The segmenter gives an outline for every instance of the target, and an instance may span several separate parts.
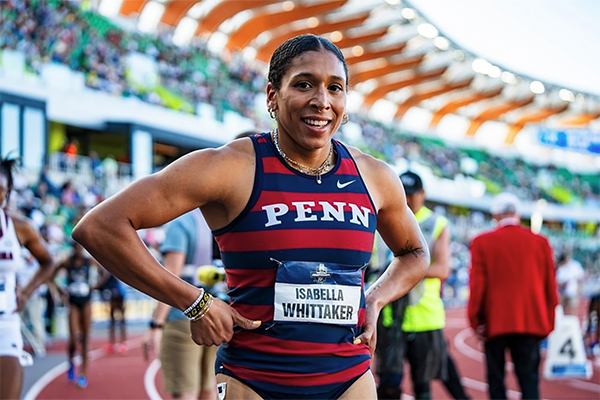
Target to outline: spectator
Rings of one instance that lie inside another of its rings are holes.
[[[570,252],[566,251],[559,256],[558,263],[558,267],[556,271],[556,281],[558,286],[560,303],[563,308],[565,315],[577,315],[583,281],[585,277],[585,272],[580,262],[572,258]]]
[[[491,206],[492,217],[499,223],[497,228],[477,236],[472,242],[471,253],[470,297],[468,307],[468,315],[471,327],[484,342],[490,399],[506,399],[505,374],[505,350],[510,350],[523,399],[540,399],[539,387],[540,341],[553,330],[557,299],[555,274],[551,248],[547,239],[520,226],[519,199],[511,193],[502,193],[495,197]]]

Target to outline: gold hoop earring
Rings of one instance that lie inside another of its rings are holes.
[[[345,125],[349,122],[349,117],[347,113],[346,112],[343,116],[342,123],[340,124]]]
[[[277,114],[276,110],[274,110],[270,108],[268,108],[268,112],[271,119],[275,120],[277,118]]]

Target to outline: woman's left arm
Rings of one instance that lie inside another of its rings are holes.
[[[23,217],[12,214],[10,216],[13,222],[18,239],[21,245],[28,249],[31,254],[35,257],[39,264],[39,268],[28,283],[17,295],[17,312],[22,310],[25,304],[35,290],[37,288],[51,278],[54,272],[53,263],[53,259],[47,247],[46,243],[41,236],[38,230],[31,221]]]
[[[374,202],[378,210],[377,229],[385,242],[394,255],[393,260],[384,272],[366,292],[366,319],[363,333],[355,339],[355,344],[368,343],[373,353],[376,345],[376,329],[379,312],[385,305],[401,297],[407,293],[423,278],[430,263],[430,257],[427,245],[413,214],[407,205],[404,191],[400,179],[388,165],[369,156],[363,156],[363,163],[365,172],[361,171]]]

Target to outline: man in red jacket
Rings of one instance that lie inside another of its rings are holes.
[[[485,342],[487,375],[490,399],[506,399],[505,374],[505,352],[508,347],[515,366],[515,371],[524,399],[539,399],[539,369],[540,359],[539,344],[554,328],[555,308],[558,302],[552,250],[547,239],[519,225],[519,199],[510,193],[502,193],[495,197],[491,206],[491,214],[498,224],[497,228],[476,237],[471,244],[470,296],[468,310],[470,325]]]

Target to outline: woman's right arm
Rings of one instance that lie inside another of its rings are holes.
[[[73,238],[84,246],[99,263],[119,279],[132,287],[145,293],[159,301],[181,310],[188,308],[199,295],[199,289],[187,283],[160,265],[148,250],[135,230],[159,226],[195,208],[202,207],[210,210],[210,215],[204,215],[212,230],[224,226],[240,213],[251,194],[253,178],[247,176],[249,170],[253,174],[254,156],[251,141],[235,141],[219,149],[209,149],[193,152],[179,159],[160,172],[140,179],[94,208],[81,220],[72,233]],[[261,325],[240,316],[233,308],[216,298],[209,312],[201,321],[192,323],[192,337],[200,345],[217,345],[230,340],[233,334],[233,325],[237,324],[247,329]]]

